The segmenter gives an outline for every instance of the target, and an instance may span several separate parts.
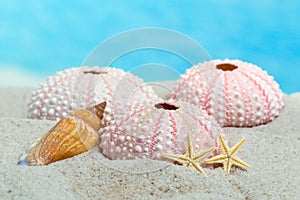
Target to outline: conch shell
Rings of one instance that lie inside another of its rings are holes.
[[[106,106],[106,102],[104,102],[90,108],[84,109],[79,109],[75,111],[65,118],[61,119],[48,133],[34,143],[28,151],[28,152],[23,155],[18,163],[20,165],[25,165],[34,166],[45,165],[77,155],[87,151],[94,147],[98,143],[99,139],[98,131],[101,127],[101,122],[103,115],[104,110]]]

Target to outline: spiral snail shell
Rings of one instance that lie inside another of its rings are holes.
[[[68,116],[62,119],[47,133],[41,138],[37,140],[21,158],[18,164],[21,165],[35,166],[46,165],[61,160],[72,157],[87,151],[94,147],[99,141],[99,137],[98,132],[101,127],[101,121],[103,116],[103,112],[106,106],[106,102],[103,102],[95,106],[85,109],[80,109],[76,110]]]

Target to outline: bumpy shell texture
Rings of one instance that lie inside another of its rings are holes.
[[[99,145],[104,155],[111,159],[125,159],[146,158],[164,160],[162,153],[170,153],[175,154],[184,153],[186,150],[187,133],[190,133],[195,151],[203,150],[207,150],[213,146],[217,147],[216,153],[220,150],[217,138],[218,134],[223,134],[222,130],[215,120],[204,111],[191,104],[182,101],[174,102],[155,99],[155,100],[142,101],[127,109],[123,109],[122,113],[115,115],[113,119],[107,120],[103,117],[103,122],[107,125],[100,129],[101,141]]]
[[[214,60],[207,62],[201,63],[187,70],[177,83],[173,98],[189,102],[202,108],[208,111],[209,114],[213,115],[221,126],[251,127],[266,123],[274,119],[284,107],[283,96],[282,92],[277,84],[272,77],[256,65],[238,60],[232,60],[227,59],[223,60]]]
[[[32,93],[32,97],[28,105],[28,118],[38,119],[59,120],[65,117],[76,109],[90,107],[100,103],[106,101],[109,106],[113,107],[120,106],[128,102],[145,98],[150,98],[155,94],[150,86],[141,87],[144,83],[143,80],[128,72],[127,74],[124,70],[107,67],[85,67],[71,68],[59,72],[55,75],[51,76]]]
[[[87,151],[94,147],[98,143],[99,139],[98,132],[101,126],[101,122],[103,114],[103,111],[106,105],[106,101],[100,104],[95,106],[88,109],[81,109],[77,110],[65,118],[61,119],[49,132],[35,142],[28,151],[27,153],[22,156],[18,164],[21,165],[37,166],[41,165],[45,165],[74,156]]]

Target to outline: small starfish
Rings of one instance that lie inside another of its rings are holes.
[[[207,176],[206,174],[200,165],[200,161],[205,157],[215,150],[215,147],[211,147],[208,151],[201,153],[196,154],[194,151],[190,137],[190,135],[188,132],[187,137],[187,149],[186,153],[182,155],[178,155],[164,154],[162,156],[176,161],[186,167],[194,167],[198,172],[202,173],[206,176]]]
[[[222,154],[216,156],[212,158],[205,160],[205,162],[209,164],[216,163],[222,163],[225,171],[228,175],[230,172],[231,166],[234,165],[247,169],[251,167],[236,156],[235,155],[237,152],[241,147],[245,141],[245,138],[244,138],[239,142],[236,144],[231,148],[228,147],[220,133],[219,138],[221,144],[221,148]]]

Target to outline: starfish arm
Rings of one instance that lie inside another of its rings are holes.
[[[176,161],[184,165],[186,165],[186,163],[188,160],[185,155],[176,155],[166,154],[162,154],[163,157]]]
[[[191,163],[194,168],[199,172],[203,174],[207,177],[207,175],[203,169],[200,165],[201,164],[193,162]]]
[[[251,167],[246,163],[242,161],[242,160],[235,156],[230,159],[233,161],[231,161],[233,165],[234,165],[244,168],[248,169]]]
[[[218,155],[209,159],[207,159],[206,158],[205,163],[211,164],[216,163],[224,163],[224,162],[227,158],[227,156],[222,154],[221,154],[219,155]]]
[[[188,133],[187,136],[187,152],[186,153],[188,157],[192,157],[194,153],[194,152],[193,148],[191,144],[192,144],[190,136],[190,133]]]
[[[221,148],[222,154],[230,155],[229,154],[230,149],[229,148],[225,142],[221,134],[219,134],[219,140],[221,144]]]
[[[223,164],[224,166],[224,171],[228,174],[230,174],[230,170],[232,165],[232,161],[231,163],[230,159],[226,159]]]
[[[215,150],[215,147],[211,147],[210,149],[202,153],[197,154],[193,159],[197,162],[199,162],[205,157],[211,153]]]
[[[246,139],[245,136],[241,141],[236,144],[230,149],[230,154],[231,152],[230,156],[234,156],[236,153],[241,147],[244,143]]]

